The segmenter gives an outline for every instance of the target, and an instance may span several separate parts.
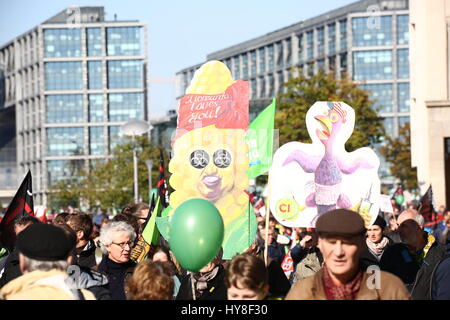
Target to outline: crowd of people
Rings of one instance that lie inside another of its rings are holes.
[[[304,300],[406,300],[410,299],[427,300],[450,299],[450,212],[441,207],[437,221],[432,227],[426,226],[423,216],[411,207],[393,214],[380,214],[372,225],[366,229],[363,219],[357,213],[343,209],[329,211],[318,218],[314,229],[283,227],[271,216],[266,227],[266,218],[257,213],[258,227],[254,243],[244,253],[238,254],[230,260],[223,260],[222,250],[198,272],[187,271],[177,261],[167,241],[161,236],[157,247],[153,248],[144,260],[136,263],[132,253],[143,231],[150,209],[146,203],[129,204],[117,216],[96,218],[83,212],[61,213],[45,224],[33,216],[18,217],[13,224],[17,238],[15,247],[0,259],[0,298],[7,300],[25,299],[92,300]]]

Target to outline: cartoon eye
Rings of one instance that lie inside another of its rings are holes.
[[[214,153],[213,158],[214,164],[219,168],[224,168],[228,167],[231,163],[231,155],[228,151],[223,149],[219,149]]]
[[[209,156],[207,152],[203,150],[197,150],[193,152],[192,152],[190,156],[190,163],[194,168],[201,169],[205,168],[208,165],[209,161]]]
[[[324,116],[328,116],[329,112],[328,108],[327,110],[326,108],[323,113]]]
[[[331,122],[335,123],[336,122],[339,120],[339,116],[335,113],[333,113],[335,112],[331,113],[330,118]]]

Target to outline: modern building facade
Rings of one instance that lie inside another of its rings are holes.
[[[105,21],[104,7],[70,7],[24,34],[12,40],[0,48],[0,65],[4,65],[5,91],[5,108],[16,107],[17,179],[22,180],[28,169],[32,171],[35,204],[47,205],[47,192],[59,181],[72,178],[78,168],[86,168],[107,157],[121,138],[120,126],[130,119],[148,120],[147,95],[147,26],[137,21]]]
[[[418,181],[423,194],[431,184],[433,189],[434,199],[437,206],[443,205],[450,206],[450,59],[450,0],[436,0],[430,1],[410,0],[411,62],[411,142],[412,166],[417,167]]]
[[[410,105],[409,100],[409,7],[408,0],[362,0],[318,16],[216,52],[209,54],[206,60],[218,60],[224,62],[231,71],[235,79],[243,79],[249,81],[251,94],[250,110],[252,119],[264,107],[268,105],[272,97],[283,90],[283,85],[293,74],[289,71],[294,67],[300,67],[305,75],[314,75],[320,70],[329,71],[334,70],[338,78],[345,72],[363,88],[372,91],[371,99],[375,101],[374,106],[383,120],[387,135],[397,137],[399,127],[409,120]],[[202,64],[181,69],[177,74],[180,85],[178,99],[182,97],[195,72]],[[382,159],[379,174],[384,183],[392,185],[395,181],[390,175],[387,163]]]

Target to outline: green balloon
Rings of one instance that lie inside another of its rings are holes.
[[[403,195],[399,195],[395,197],[396,204],[398,205],[402,205],[404,201],[404,197]]]
[[[178,206],[173,214],[170,224],[169,237],[170,248],[181,266],[187,270],[194,272],[198,271],[206,265],[214,258],[221,248],[224,236],[224,223],[219,211],[211,202],[203,199],[190,199]]]

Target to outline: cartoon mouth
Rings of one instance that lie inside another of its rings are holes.
[[[220,184],[221,180],[222,179],[216,176],[207,176],[203,178],[202,181],[206,186],[210,188],[214,188],[216,186]]]

